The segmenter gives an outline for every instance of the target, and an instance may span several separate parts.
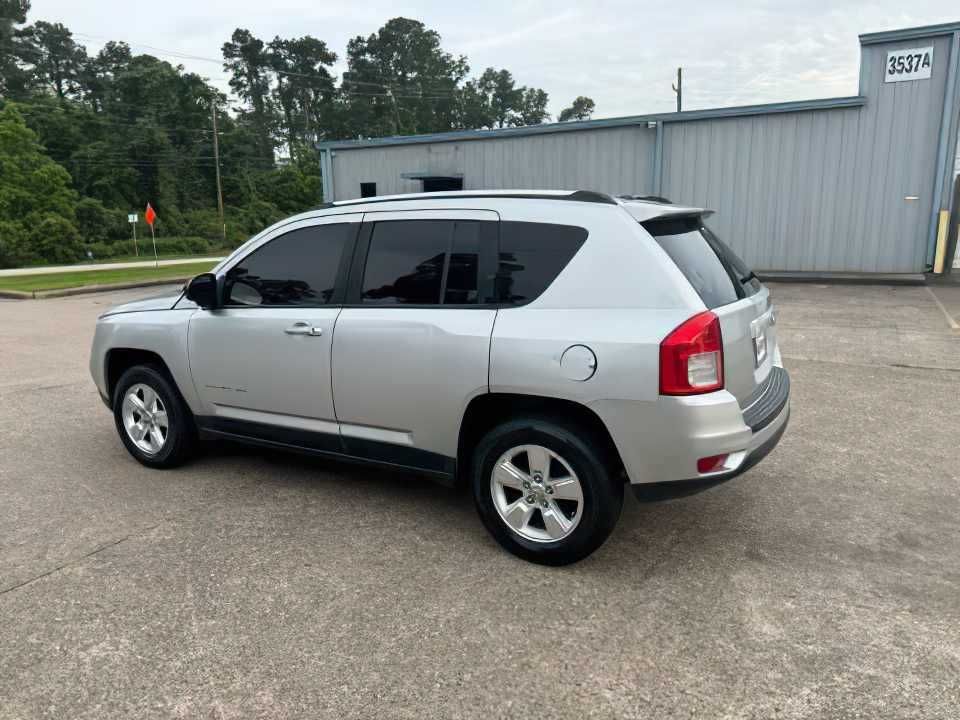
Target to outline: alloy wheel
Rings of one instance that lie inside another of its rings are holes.
[[[169,421],[166,408],[155,390],[143,383],[136,383],[128,389],[123,399],[122,410],[123,425],[131,441],[143,452],[148,455],[155,455],[163,449],[169,434]]]
[[[579,479],[569,464],[558,453],[539,445],[519,445],[502,454],[494,466],[490,480],[490,489],[496,510],[501,518],[514,533],[527,540],[535,542],[555,542],[566,538],[575,530],[581,519],[584,505],[583,490]]]

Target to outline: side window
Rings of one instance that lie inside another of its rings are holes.
[[[362,303],[436,305],[441,303],[462,305],[493,302],[493,268],[486,268],[481,247],[495,238],[496,224],[491,222],[439,220],[400,220],[375,223],[371,236],[362,285]]]
[[[225,279],[224,296],[228,306],[295,306],[328,304],[333,296],[335,283],[344,249],[356,232],[357,224],[341,223],[297,229],[277,237],[250,254],[228,272]]]
[[[499,302],[507,304],[524,304],[537,298],[557,277],[584,243],[588,234],[586,229],[575,226],[528,222],[505,221],[500,223],[499,265],[497,273],[497,295]]]
[[[491,302],[489,290],[482,293],[483,287],[480,276],[481,256],[481,245],[483,241],[483,230],[490,228],[491,223],[471,222],[458,222],[454,223],[452,245],[444,293],[444,304],[471,304]]]

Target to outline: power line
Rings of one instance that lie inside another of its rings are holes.
[[[392,92],[393,85],[386,83],[355,80],[344,77],[341,81],[340,92],[351,97],[376,97],[427,100],[444,100],[456,98],[457,89],[443,90],[429,88],[422,92]],[[219,64],[223,65],[224,61],[205,57],[186,54],[145,44],[122,41],[129,46],[144,48],[171,57]],[[279,75],[304,78],[312,80],[318,79],[318,74],[309,74],[270,68],[266,71]],[[200,77],[209,82],[230,82],[234,76],[224,73],[212,73]],[[343,89],[346,84],[385,88],[383,92],[363,92]],[[107,42],[106,38],[78,32],[72,35]],[[36,52],[41,58],[46,56],[42,53]],[[17,51],[23,54],[24,48]]]
[[[118,41],[105,37],[82,32],[71,32],[74,36],[102,42],[122,42],[131,47],[137,47],[147,49],[162,55],[179,59],[205,62],[219,65],[223,67],[226,63],[225,59],[218,59],[190,54],[147,44],[123,40]],[[351,78],[343,78],[340,83],[344,84],[363,85],[384,88],[384,93],[368,93],[350,92],[354,95],[389,96],[389,90],[395,86],[387,83],[368,81],[355,80]],[[428,99],[443,99],[454,96],[455,90],[449,90],[427,89],[431,93],[444,93],[430,96],[421,93],[405,94],[394,93],[395,97],[421,98]],[[316,80],[320,74],[313,74],[269,68],[265,71],[281,75]],[[45,57],[44,53],[23,46],[17,52],[32,52],[41,57]],[[224,73],[216,73],[219,78],[229,81],[234,76]]]
[[[183,59],[212,63],[223,66],[226,60],[194,55],[146,44],[127,41],[120,41],[132,47],[138,47],[148,49],[163,55]],[[304,78],[314,80],[318,79],[318,74],[308,74],[271,68],[267,71],[280,75]],[[454,96],[454,91],[441,95],[428,96],[421,94],[414,94],[406,95],[394,93],[394,97],[403,97],[429,99],[446,99]],[[361,81],[350,79],[343,79],[341,84],[346,83],[379,87],[387,89],[391,88],[389,84],[366,81]],[[110,40],[104,37],[81,32],[74,32],[73,35],[103,42],[110,42]],[[389,92],[379,93],[348,93],[353,95],[389,96]],[[232,79],[231,75],[221,73],[220,77]],[[435,93],[440,91],[430,90]]]
[[[69,110],[63,107],[13,99],[8,99],[7,102],[28,108],[37,108],[45,112],[56,112],[75,115],[78,120],[114,125],[162,129],[172,133],[181,132],[188,132],[210,134],[212,130],[204,128],[173,127],[161,124],[152,118],[145,116],[138,120],[125,120],[118,118],[110,118],[104,117],[94,111],[90,111],[91,114],[85,114],[81,111]],[[220,132],[234,132],[233,127]]]

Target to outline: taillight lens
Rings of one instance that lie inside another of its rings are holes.
[[[723,388],[723,347],[719,320],[713,312],[706,311],[691,318],[675,329],[660,344],[660,394],[665,395],[690,395],[711,392]]]

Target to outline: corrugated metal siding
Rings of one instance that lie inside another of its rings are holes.
[[[925,266],[931,208],[934,202],[933,198],[940,127],[949,65],[955,60],[950,57],[951,37],[943,37],[866,46],[862,50],[862,80],[871,91],[871,102],[862,111],[872,119],[873,136],[863,134],[857,158],[863,163],[871,159],[871,172],[857,172],[858,187],[867,205],[863,224],[861,244],[865,254],[856,260],[866,263],[866,270],[920,272]],[[893,83],[884,83],[887,51],[927,46],[934,46],[933,72],[930,80]],[[920,196],[918,201],[904,201],[908,195]],[[874,247],[877,255],[871,258]]]
[[[379,194],[419,192],[421,182],[401,179],[402,173],[464,174],[464,189],[588,189],[611,193],[663,194],[679,203],[708,207],[717,211],[711,225],[754,267],[760,270],[835,272],[921,272],[925,268],[944,97],[950,62],[950,35],[862,46],[861,94],[868,99],[863,106],[690,120],[676,119],[664,123],[662,166],[659,185],[653,178],[656,131],[643,125],[548,134],[336,150],[333,157],[336,199],[358,198],[361,182],[375,181]],[[884,84],[886,57],[889,50],[934,45],[932,79]]]
[[[709,223],[750,265],[763,270],[833,270],[847,267],[847,244],[830,242],[836,236],[850,237],[854,156],[861,110],[845,109],[672,124],[665,127],[663,193],[675,201],[714,209],[716,213]]]
[[[765,270],[815,271],[917,272],[923,270],[942,104],[948,66],[949,38],[935,39],[933,78],[928,81],[883,83],[883,75],[887,50],[917,46],[917,42],[864,48],[863,77],[871,99],[865,107],[667,124],[664,138],[663,193],[675,201],[708,207],[718,212],[710,223],[752,267]],[[905,201],[905,196],[919,196],[918,201]]]
[[[337,201],[359,197],[360,182],[377,182],[377,194],[418,192],[422,190],[420,181],[401,179],[401,173],[464,174],[464,189],[589,189],[616,194],[651,192],[655,131],[642,126],[513,138],[507,138],[335,151],[333,160],[335,181],[334,188]]]
[[[960,176],[960,131],[958,131],[953,177],[955,183],[957,177]],[[952,265],[954,269],[960,268],[960,243],[957,244]],[[954,209],[954,213],[958,211],[958,209]],[[953,187],[951,184],[951,191]]]

